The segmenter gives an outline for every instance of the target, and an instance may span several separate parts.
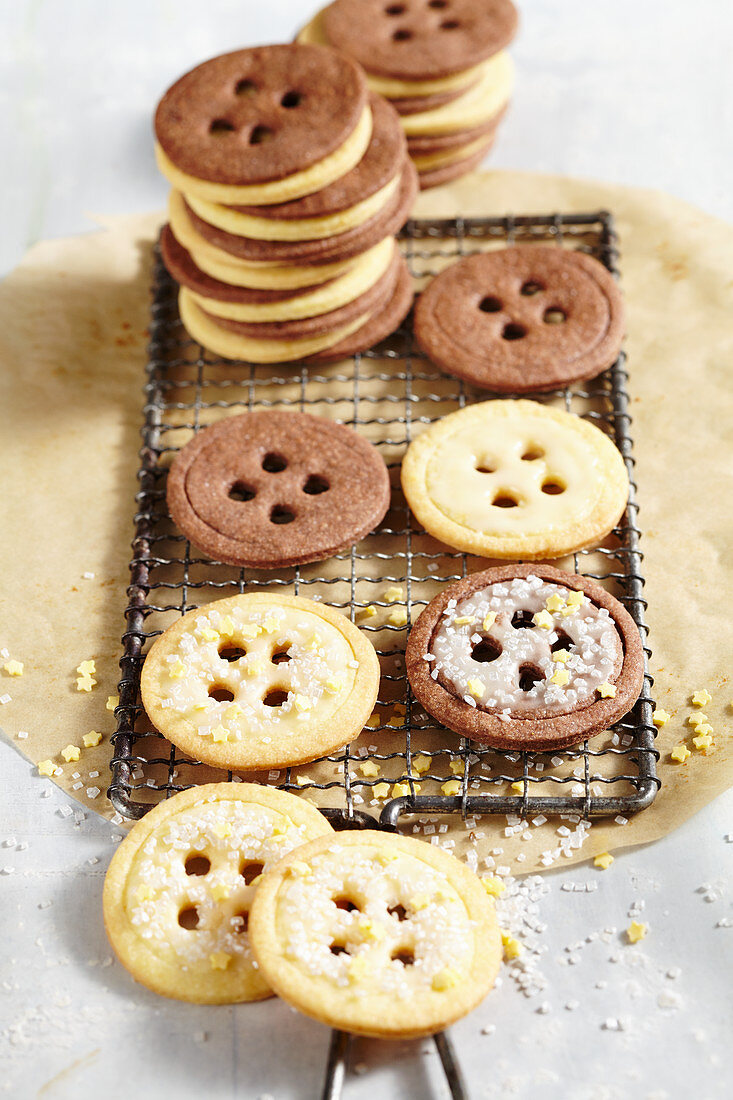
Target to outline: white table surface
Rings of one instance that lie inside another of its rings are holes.
[[[605,874],[586,865],[548,873],[536,909],[547,930],[539,936],[544,991],[526,999],[508,975],[481,1007],[451,1031],[472,1096],[580,1100],[711,1100],[733,1094],[730,1052],[733,939],[731,900],[733,792],[729,792],[668,838],[644,849],[623,853]],[[0,802],[0,1088],[14,1100],[83,1098],[294,1098],[318,1096],[329,1032],[274,1000],[251,1006],[200,1008],[163,1000],[134,984],[112,957],[101,925],[102,877],[120,832],[95,815],[63,817],[69,798],[37,777],[9,743],[0,742],[3,793]],[[89,231],[89,212],[124,213],[162,207],[166,189],[156,172],[151,151],[150,112],[169,81],[206,56],[244,45],[287,39],[313,8],[303,0],[127,0],[113,5],[91,0],[6,0],[0,7],[0,148],[3,154],[0,274],[9,270],[38,238]],[[730,176],[731,91],[727,56],[733,23],[731,7],[720,0],[593,0],[526,0],[517,47],[518,90],[491,161],[492,165],[566,173],[666,189],[724,218],[733,216]],[[346,1100],[446,1097],[433,1044],[358,1041],[344,1092]],[[637,947],[625,946],[623,935],[633,903],[643,903],[650,935]],[[567,886],[596,882],[595,892],[568,891]]]

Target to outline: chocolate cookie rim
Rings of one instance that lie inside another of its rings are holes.
[[[533,752],[568,747],[609,728],[633,707],[643,687],[644,669],[643,645],[638,626],[623,605],[600,585],[580,574],[570,573],[545,564],[532,563],[493,567],[470,575],[445,587],[428,605],[419,616],[409,635],[405,657],[407,675],[414,694],[427,711],[455,733],[500,749],[523,748]],[[430,663],[422,659],[430,650],[434,633],[450,599],[461,600],[492,584],[532,575],[583,592],[593,603],[609,612],[620,636],[623,648],[622,666],[615,682],[616,697],[595,699],[567,714],[537,718],[511,716],[508,721],[499,718],[498,713],[472,706],[430,676]]]

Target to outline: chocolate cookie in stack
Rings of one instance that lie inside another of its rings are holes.
[[[163,96],[155,115],[157,165],[172,185],[168,222],[162,234],[162,255],[167,268],[180,285],[179,306],[182,319],[191,337],[219,356],[256,363],[340,359],[366,349],[393,332],[408,312],[412,299],[411,278],[393,237],[408,218],[418,186],[397,114],[385,100],[369,91],[360,65],[327,47],[292,44],[244,49],[206,61],[179,79]]]
[[[509,0],[334,0],[299,33],[299,42],[333,46],[365,67],[370,89],[386,97],[398,111],[407,137],[409,153],[418,171],[421,188],[429,188],[461,176],[479,164],[494,142],[497,126],[506,109],[513,87],[513,65],[505,49],[517,30],[517,11]]]

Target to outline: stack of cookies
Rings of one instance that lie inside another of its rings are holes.
[[[509,0],[333,0],[299,33],[299,42],[331,45],[365,67],[370,88],[388,99],[399,113],[408,142],[408,150],[419,173],[421,189],[432,187],[457,178],[477,166],[494,143],[497,125],[506,108],[513,87],[513,67],[505,48],[516,33],[517,11]]]
[[[168,222],[162,237],[163,262],[180,285],[180,315],[191,337],[219,356],[256,363],[341,359],[366,349],[393,332],[408,312],[412,299],[411,279],[393,237],[408,218],[418,187],[397,113],[384,99],[369,92],[363,70],[353,61],[323,46],[288,44],[239,50],[207,61],[180,78],[164,95],[155,114],[157,164],[172,186]]]

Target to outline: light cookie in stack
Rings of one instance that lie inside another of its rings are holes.
[[[505,111],[513,89],[513,64],[505,49],[516,33],[518,17],[511,0],[335,0],[316,15],[297,37],[299,42],[332,46],[364,66],[370,88],[388,99],[399,113],[408,143],[408,151],[418,171],[421,189],[429,188],[460,177],[480,163],[493,144],[499,122]]]
[[[327,47],[287,44],[239,50],[205,62],[179,79],[164,95],[155,113],[156,155],[160,169],[172,185],[168,222],[160,239],[164,263],[180,286],[180,316],[191,337],[218,356],[255,363],[335,360],[367,349],[397,329],[413,302],[411,279],[394,237],[409,216],[418,188],[397,113],[385,100],[369,91],[361,66]]]

